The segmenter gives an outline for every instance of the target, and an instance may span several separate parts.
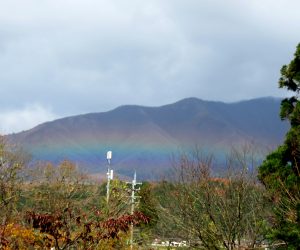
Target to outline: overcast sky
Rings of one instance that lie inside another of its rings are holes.
[[[30,128],[42,122],[61,117],[91,112],[106,111],[125,104],[134,104],[156,106],[173,102],[191,96],[209,100],[216,100],[229,102],[264,96],[285,96],[285,91],[277,89],[280,67],[291,60],[297,44],[300,40],[300,0],[96,0],[0,0],[0,84],[0,133],[8,133]]]

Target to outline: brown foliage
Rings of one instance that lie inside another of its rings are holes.
[[[60,212],[53,214],[43,214],[30,211],[26,213],[26,221],[31,224],[34,229],[38,229],[42,233],[46,233],[51,237],[44,238],[46,245],[54,245],[58,249],[64,249],[68,246],[74,245],[80,247],[88,248],[99,244],[100,242],[111,239],[118,239],[121,232],[125,233],[129,231],[131,225],[138,225],[142,223],[149,223],[149,218],[139,212],[136,212],[132,215],[123,215],[117,218],[111,218],[99,221],[98,218],[87,220],[83,220],[84,215],[77,215],[72,211],[68,210],[61,213]]]

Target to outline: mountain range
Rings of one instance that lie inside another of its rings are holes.
[[[239,146],[246,142],[253,142],[260,147],[274,147],[281,143],[288,128],[288,123],[280,121],[279,112],[281,99],[277,98],[267,97],[231,103],[209,101],[193,98],[184,99],[172,104],[156,107],[148,107],[133,105],[122,106],[107,112],[93,113],[68,117],[41,124],[29,130],[14,134],[8,135],[9,140],[20,145],[32,155],[33,160],[51,161],[57,163],[65,159],[73,161],[80,167],[91,173],[106,173],[106,152],[110,149],[113,153],[112,166],[119,175],[131,176],[135,169],[138,173],[139,177],[143,179],[156,178],[169,168],[171,163],[170,159],[172,154],[177,154],[181,151],[191,150],[197,146],[209,152],[213,152],[220,160],[232,146]]]

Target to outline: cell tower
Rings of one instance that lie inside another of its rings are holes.
[[[112,156],[112,151],[108,151],[107,154],[106,158],[107,158],[108,165],[107,176],[107,203],[109,202],[110,188],[110,180],[113,180],[113,170],[111,169],[110,168]]]

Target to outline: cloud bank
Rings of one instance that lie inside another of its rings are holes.
[[[176,101],[182,98],[193,96],[209,100],[234,101],[263,96],[282,96],[287,94],[277,88],[280,66],[289,62],[297,44],[300,40],[300,2],[296,0],[253,0],[249,1],[185,0],[153,0],[149,1],[131,0],[75,0],[55,1],[51,0],[35,1],[10,0],[0,2],[0,84],[0,107],[6,110],[12,110],[12,115],[19,110],[27,110],[26,105],[37,103],[44,107],[50,107],[55,116],[62,116],[90,112],[106,111],[122,104],[160,105]],[[30,113],[35,114],[34,108]]]

